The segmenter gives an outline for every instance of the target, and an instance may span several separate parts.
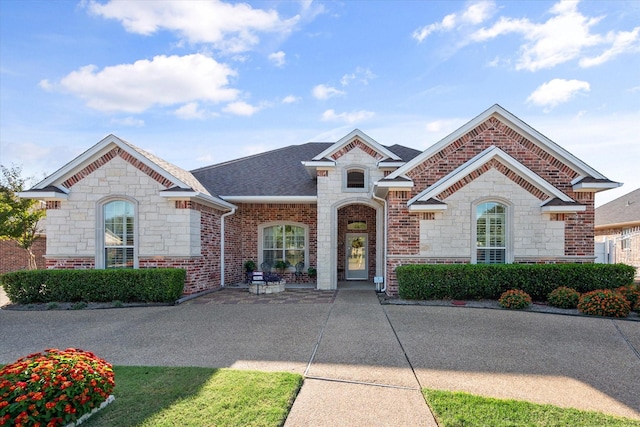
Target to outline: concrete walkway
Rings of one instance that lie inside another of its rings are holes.
[[[436,426],[435,422],[420,393],[422,387],[463,391],[503,398],[513,398],[597,411],[640,419],[640,323],[628,321],[458,307],[380,305],[374,291],[340,290],[334,298],[299,299],[297,303],[253,303],[250,299],[234,303],[194,300],[178,306],[76,311],[21,311],[0,310],[0,363],[9,363],[24,355],[52,347],[77,347],[92,351],[116,365],[204,366],[294,372],[305,375],[305,382],[286,422],[287,427],[318,425],[389,426]]]

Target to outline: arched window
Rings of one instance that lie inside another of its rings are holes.
[[[136,234],[135,225],[135,207],[133,203],[126,200],[113,200],[102,205],[102,217],[103,229],[101,246],[103,251],[101,260],[103,264],[104,268],[132,268],[137,267],[137,261],[135,251]]]
[[[507,206],[497,202],[490,201],[481,203],[476,206],[476,262],[480,264],[499,264],[507,262]]]
[[[280,224],[268,225],[263,226],[260,234],[261,242],[261,253],[259,259],[261,264],[266,262],[272,267],[276,267],[276,262],[281,261],[286,262],[288,267],[292,267],[301,262],[306,263],[308,235],[308,227],[301,224],[297,224],[279,223]]]
[[[347,178],[346,187],[350,189],[361,189],[365,188],[365,174],[363,170],[357,169],[354,169],[347,171]]]

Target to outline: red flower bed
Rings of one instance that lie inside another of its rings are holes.
[[[51,427],[65,425],[75,421],[95,408],[105,401],[113,391],[115,384],[112,366],[92,353],[77,349],[68,349],[63,351],[55,349],[48,349],[43,352],[32,354],[22,358],[0,370],[0,425],[31,426]]]

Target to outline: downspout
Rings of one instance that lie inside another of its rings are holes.
[[[387,283],[387,243],[388,235],[387,231],[388,219],[387,204],[386,200],[375,195],[375,190],[373,190],[371,194],[373,198],[382,202],[384,209],[384,219],[383,228],[384,240],[383,238],[384,251],[383,282],[383,287],[380,292],[386,293]]]
[[[233,207],[231,211],[221,215],[221,280],[221,284],[220,282],[221,287],[225,287],[225,217],[235,214],[236,210],[236,207]]]

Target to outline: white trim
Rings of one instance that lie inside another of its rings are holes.
[[[471,249],[471,264],[477,264],[477,252],[478,248],[477,243],[478,238],[477,233],[477,210],[478,206],[484,203],[497,203],[505,207],[505,212],[505,244],[504,248],[505,252],[505,264],[510,264],[514,262],[513,229],[514,224],[513,215],[514,208],[512,202],[505,198],[488,196],[489,197],[482,197],[473,201],[471,204],[471,239],[470,243]],[[501,247],[495,247],[499,249]],[[488,248],[492,247],[484,247]]]
[[[95,202],[96,233],[96,237],[94,265],[96,269],[106,269],[105,248],[105,226],[104,209],[107,204],[118,201],[123,201],[132,204],[134,209],[134,246],[133,244],[134,269],[139,268],[139,248],[140,244],[139,239],[139,202],[134,198],[126,195],[118,194],[115,194],[106,196]]]
[[[403,189],[408,188],[413,188],[414,184],[415,183],[411,180],[407,181],[389,181],[382,180],[375,182],[374,185],[380,188],[387,188],[391,189],[394,188],[399,188]]]
[[[349,193],[360,192],[369,192],[369,170],[366,166],[353,164],[346,166],[342,169],[342,192]],[[348,187],[348,176],[350,172],[361,172],[363,175],[363,187]]]
[[[564,206],[541,206],[541,212],[550,213],[569,213],[582,212],[586,211],[586,205],[568,205]]]
[[[495,104],[432,146],[400,168],[389,175],[388,178],[394,178],[406,173],[425,161],[448,145],[466,134],[493,116],[525,137],[582,175],[589,176],[599,179],[607,179],[607,178],[567,151],[497,104]]]
[[[375,151],[393,160],[401,160],[400,157],[393,153],[373,139],[357,128],[339,140],[321,153],[314,157],[312,160],[322,160],[328,157],[350,143],[356,138],[362,141],[366,145],[367,145]]]
[[[573,202],[573,200],[526,167],[521,163],[506,153],[496,146],[492,146],[474,157],[408,201],[407,203],[408,207],[417,201],[426,201],[437,196],[441,192],[445,190],[472,172],[478,169],[491,160],[495,158],[510,168],[520,176],[539,189],[547,194],[558,198],[566,202]]]
[[[310,240],[309,230],[310,228],[308,224],[294,221],[272,221],[259,224],[257,228],[258,236],[257,248],[258,252],[257,257],[258,262],[257,263],[258,269],[264,261],[264,234],[263,236],[264,229],[276,226],[284,226],[288,225],[303,228],[305,240],[304,257],[305,270],[310,266],[309,253]],[[295,264],[286,269],[287,272],[295,271]],[[283,247],[281,251],[285,252],[288,248]],[[275,269],[275,266],[271,267]]]
[[[68,200],[68,192],[40,191],[27,191],[25,192],[21,192],[17,193],[18,197],[26,199],[32,199],[49,201],[64,200]]]
[[[620,187],[624,184],[620,183],[611,181],[609,182],[589,182],[583,183],[581,182],[573,185],[573,191],[578,192],[596,192]]]
[[[301,161],[301,162],[305,167],[316,168],[320,167],[323,168],[332,168],[336,166],[336,162],[334,161],[329,161],[314,160],[310,161]]]
[[[160,191],[158,196],[171,200],[193,200],[206,205],[217,207],[221,207],[224,209],[232,210],[236,208],[236,206],[224,200],[199,192],[191,190],[186,190],[184,191]]]
[[[226,201],[236,203],[262,203],[283,204],[287,203],[298,204],[313,204],[317,203],[318,197],[316,196],[245,196],[221,195],[220,198]]]
[[[442,212],[448,209],[448,204],[414,204],[409,206],[409,212]]]

